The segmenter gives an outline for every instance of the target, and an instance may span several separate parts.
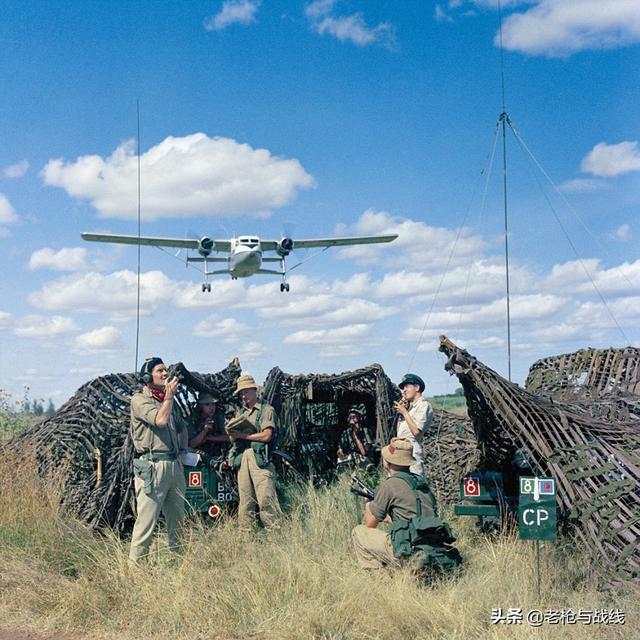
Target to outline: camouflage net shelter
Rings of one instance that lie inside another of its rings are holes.
[[[573,353],[545,358],[533,363],[524,386],[532,393],[558,401],[571,403],[575,410],[582,411],[590,416],[603,418],[611,422],[621,420],[625,421],[640,416],[640,349],[631,347],[621,349],[584,349]]]
[[[66,464],[63,503],[65,510],[95,528],[107,525],[122,533],[132,525],[134,497],[132,478],[132,445],[129,428],[130,420],[129,410],[130,398],[139,386],[136,374],[110,374],[93,380],[82,386],[53,416],[6,444],[4,448],[17,450],[35,448],[41,470],[44,474]],[[224,370],[213,374],[190,373],[181,362],[171,368],[182,376],[182,384],[176,400],[184,416],[190,415],[195,404],[196,394],[202,391],[216,391],[224,402],[230,402],[240,373],[240,363],[235,358]]]
[[[446,369],[457,376],[464,389],[469,412],[481,449],[480,468],[504,471],[506,479],[517,478],[514,464],[515,450],[524,450],[529,458],[531,468],[537,475],[551,475],[556,478],[558,499],[564,524],[574,530],[590,557],[592,567],[610,582],[638,581],[640,576],[640,548],[638,544],[640,529],[640,419],[633,409],[637,404],[632,396],[638,389],[638,349],[608,350],[603,351],[589,350],[542,360],[532,366],[525,390],[506,380],[443,335],[440,348],[448,357]],[[624,397],[623,409],[616,408],[620,397]]]
[[[375,427],[376,442],[384,444],[390,439],[394,412],[392,408],[393,402],[400,398],[400,393],[379,364],[373,364],[367,367],[338,374],[305,374],[294,375],[282,372],[278,367],[273,368],[267,376],[262,393],[262,398],[274,407],[279,416],[281,437],[280,448],[292,456],[296,467],[313,475],[323,475],[334,469],[339,437],[347,422],[348,410],[354,406],[362,410],[367,428]]]

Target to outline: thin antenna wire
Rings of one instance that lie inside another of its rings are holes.
[[[625,341],[630,345],[630,342],[624,330],[617,320],[614,314],[596,283],[589,270],[582,259],[576,247],[562,222],[546,192],[542,187],[538,175],[533,169],[533,163],[539,167],[539,164],[520,136],[509,121],[510,128],[521,148],[524,151],[527,158],[535,180],[552,213],[564,235],[568,243],[576,256],[579,263],[610,317]]]
[[[474,186],[473,192],[456,235],[455,239],[439,282],[430,307],[427,313],[419,336],[414,350],[408,364],[407,370],[411,370],[415,359],[421,345],[434,308],[442,287],[445,278],[449,272],[449,268],[467,219],[478,188],[478,182]],[[482,168],[479,174],[481,178],[487,171],[487,163],[489,166],[489,174],[492,166],[497,136],[497,129],[496,127],[492,149],[485,159],[485,164]],[[485,182],[485,195],[486,193],[486,180]]]
[[[511,381],[511,334],[510,311],[510,289],[509,266],[508,202],[507,185],[507,167],[506,144],[506,125],[509,121],[509,117],[506,111],[505,92],[505,74],[504,53],[502,31],[502,13],[500,0],[498,0],[499,20],[499,32],[501,63],[501,81],[502,103],[502,111],[500,118],[502,125],[503,173],[504,226],[505,244],[506,297],[507,331],[507,350],[508,380]]]
[[[141,174],[140,151],[140,112],[139,99],[136,100],[137,123],[137,211],[138,233],[137,258],[137,295],[136,318],[136,335],[135,358],[135,363],[134,372],[138,372],[139,342],[140,318],[140,287],[141,265],[141,246],[140,242],[141,234]]]

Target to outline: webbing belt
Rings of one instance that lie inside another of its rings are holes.
[[[134,458],[138,458],[145,459],[151,461],[176,461],[178,458],[177,454],[173,452],[159,452],[155,453],[151,452],[146,452],[144,453],[136,453]]]

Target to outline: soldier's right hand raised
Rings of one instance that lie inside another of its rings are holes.
[[[179,385],[179,380],[176,376],[167,381],[165,388],[165,397],[174,397],[177,392]]]

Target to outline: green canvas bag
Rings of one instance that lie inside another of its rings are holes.
[[[424,480],[405,472],[397,472],[394,477],[398,477],[407,482],[413,491],[416,499],[416,515],[409,520],[397,519],[392,522],[389,532],[395,557],[402,559],[410,559],[413,564],[419,568],[441,571],[452,569],[461,563],[462,559],[457,549],[451,545],[456,540],[448,524],[436,516],[423,516],[422,511],[422,505],[418,491],[428,491],[428,486]]]

